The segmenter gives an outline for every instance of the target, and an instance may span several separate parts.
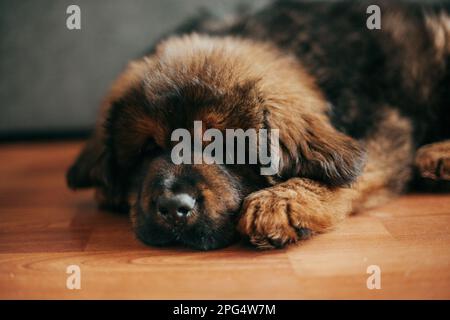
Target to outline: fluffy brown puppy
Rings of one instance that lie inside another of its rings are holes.
[[[443,9],[426,13],[421,8],[383,7],[383,30],[373,31],[366,29],[364,6],[345,4],[305,4],[295,1],[281,1],[251,16],[238,18],[231,24],[216,24],[206,19],[197,21],[193,29],[199,32],[166,38],[147,56],[131,63],[116,81],[104,102],[95,133],[67,174],[71,188],[96,187],[98,201],[104,206],[130,212],[137,238],[151,245],[164,245],[176,242],[203,250],[222,247],[232,242],[238,230],[254,244],[262,248],[281,247],[332,227],[351,212],[377,204],[404,189],[411,177],[415,149],[423,144],[448,138],[449,77],[450,21]],[[194,121],[203,122],[203,129],[256,129],[279,130],[279,171],[273,176],[260,175],[259,165],[197,164],[175,165],[170,155],[175,143],[170,139],[175,129],[186,128],[195,136]],[[416,161],[419,172],[434,179],[448,179],[450,152],[445,143],[421,149]],[[328,23],[327,16],[336,17],[337,12],[345,13],[346,19]],[[416,44],[410,44],[402,31],[415,38]],[[324,25],[314,30],[319,21]]]

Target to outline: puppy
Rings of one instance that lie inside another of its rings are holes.
[[[103,103],[94,133],[67,174],[68,184],[71,188],[94,187],[100,204],[111,209],[129,211],[136,236],[146,244],[159,246],[178,243],[203,250],[225,247],[241,234],[260,248],[279,248],[330,229],[352,212],[374,206],[405,190],[415,174],[430,180],[446,180],[450,179],[450,126],[450,22],[448,8],[379,3],[382,15],[381,30],[369,30],[366,26],[366,5],[347,2],[328,4],[305,3],[297,1],[278,1],[257,12],[219,22],[208,17],[197,19],[186,28],[160,41],[146,56],[131,63],[115,82]],[[202,121],[205,129],[213,128],[223,132],[228,129],[275,129],[279,131],[278,170],[275,175],[260,175],[260,164],[175,164],[170,156],[175,144],[170,137],[174,129],[185,128],[194,134],[194,121]]]

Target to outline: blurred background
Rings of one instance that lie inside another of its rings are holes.
[[[173,30],[183,22],[205,10],[218,17],[233,13],[239,8],[246,7],[247,10],[256,10],[271,0],[86,0],[0,0],[0,140],[82,137],[86,136],[93,126],[100,101],[111,83],[130,59],[138,58],[145,52],[163,35]],[[68,30],[66,26],[67,6],[75,4],[81,8],[81,30]]]
[[[93,126],[99,104],[109,85],[130,59],[140,57],[162,35],[171,31],[185,20],[198,14],[205,9],[218,16],[232,13],[238,8],[238,4],[243,4],[250,9],[256,9],[269,1],[263,0],[79,0],[74,1],[58,0],[0,0],[0,140],[59,137],[81,137],[86,135]],[[81,8],[81,30],[68,30],[66,26],[67,7],[73,3]]]

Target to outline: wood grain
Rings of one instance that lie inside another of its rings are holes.
[[[135,240],[127,217],[98,210],[94,204],[92,191],[72,192],[65,187],[64,171],[82,144],[72,143],[16,144],[0,146],[0,299],[28,298],[33,299],[123,298],[128,299],[184,299],[207,298],[239,299],[372,298],[425,298],[450,298],[450,195],[406,195],[381,208],[351,217],[334,231],[288,249],[261,252],[240,244],[221,250],[206,252],[198,252],[183,248],[149,248]],[[67,290],[66,285],[66,267],[73,264],[81,267],[81,290]],[[366,286],[367,275],[366,270],[369,265],[379,265],[382,273],[380,290],[369,290]]]

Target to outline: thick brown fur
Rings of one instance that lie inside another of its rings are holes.
[[[330,59],[327,46],[320,48],[320,40],[310,40],[305,22],[316,23],[303,9],[303,4],[295,1],[283,1],[266,10],[221,28],[214,26],[208,33],[207,22],[200,22],[196,29],[202,33],[170,37],[157,45],[150,55],[131,63],[114,84],[102,107],[95,132],[68,174],[68,183],[73,188],[94,186],[97,190],[99,202],[106,206],[130,212],[137,237],[152,246],[179,242],[203,250],[221,247],[233,241],[237,229],[254,244],[262,248],[280,247],[330,229],[352,212],[374,206],[405,190],[414,173],[433,179],[449,180],[450,150],[448,142],[422,147],[415,157],[415,150],[421,145],[450,137],[446,124],[430,122],[448,120],[449,94],[441,88],[449,84],[450,27],[445,10],[417,16],[400,7],[393,7],[384,18],[386,33],[370,34],[357,28],[353,38],[363,33],[370,38],[361,53],[368,54],[373,47],[376,58],[359,55],[356,66],[346,66],[344,59]],[[275,176],[260,176],[258,165],[175,165],[170,161],[171,133],[178,128],[187,128],[194,136],[193,123],[201,119],[206,129],[278,129],[280,133],[280,170]],[[157,213],[156,199],[161,196],[171,196],[180,192],[186,193],[197,200],[195,208],[183,226],[175,225]],[[420,39],[419,45],[405,44],[404,28]],[[337,8],[321,4],[310,10],[330,13]],[[291,17],[284,33],[279,20],[287,11]],[[364,14],[357,5],[349,10],[349,15]],[[426,70],[432,66],[438,69],[432,77]],[[373,90],[364,82],[373,79]],[[391,58],[393,47],[400,52]],[[348,74],[346,83],[341,74]],[[398,96],[406,96],[404,103]]]

